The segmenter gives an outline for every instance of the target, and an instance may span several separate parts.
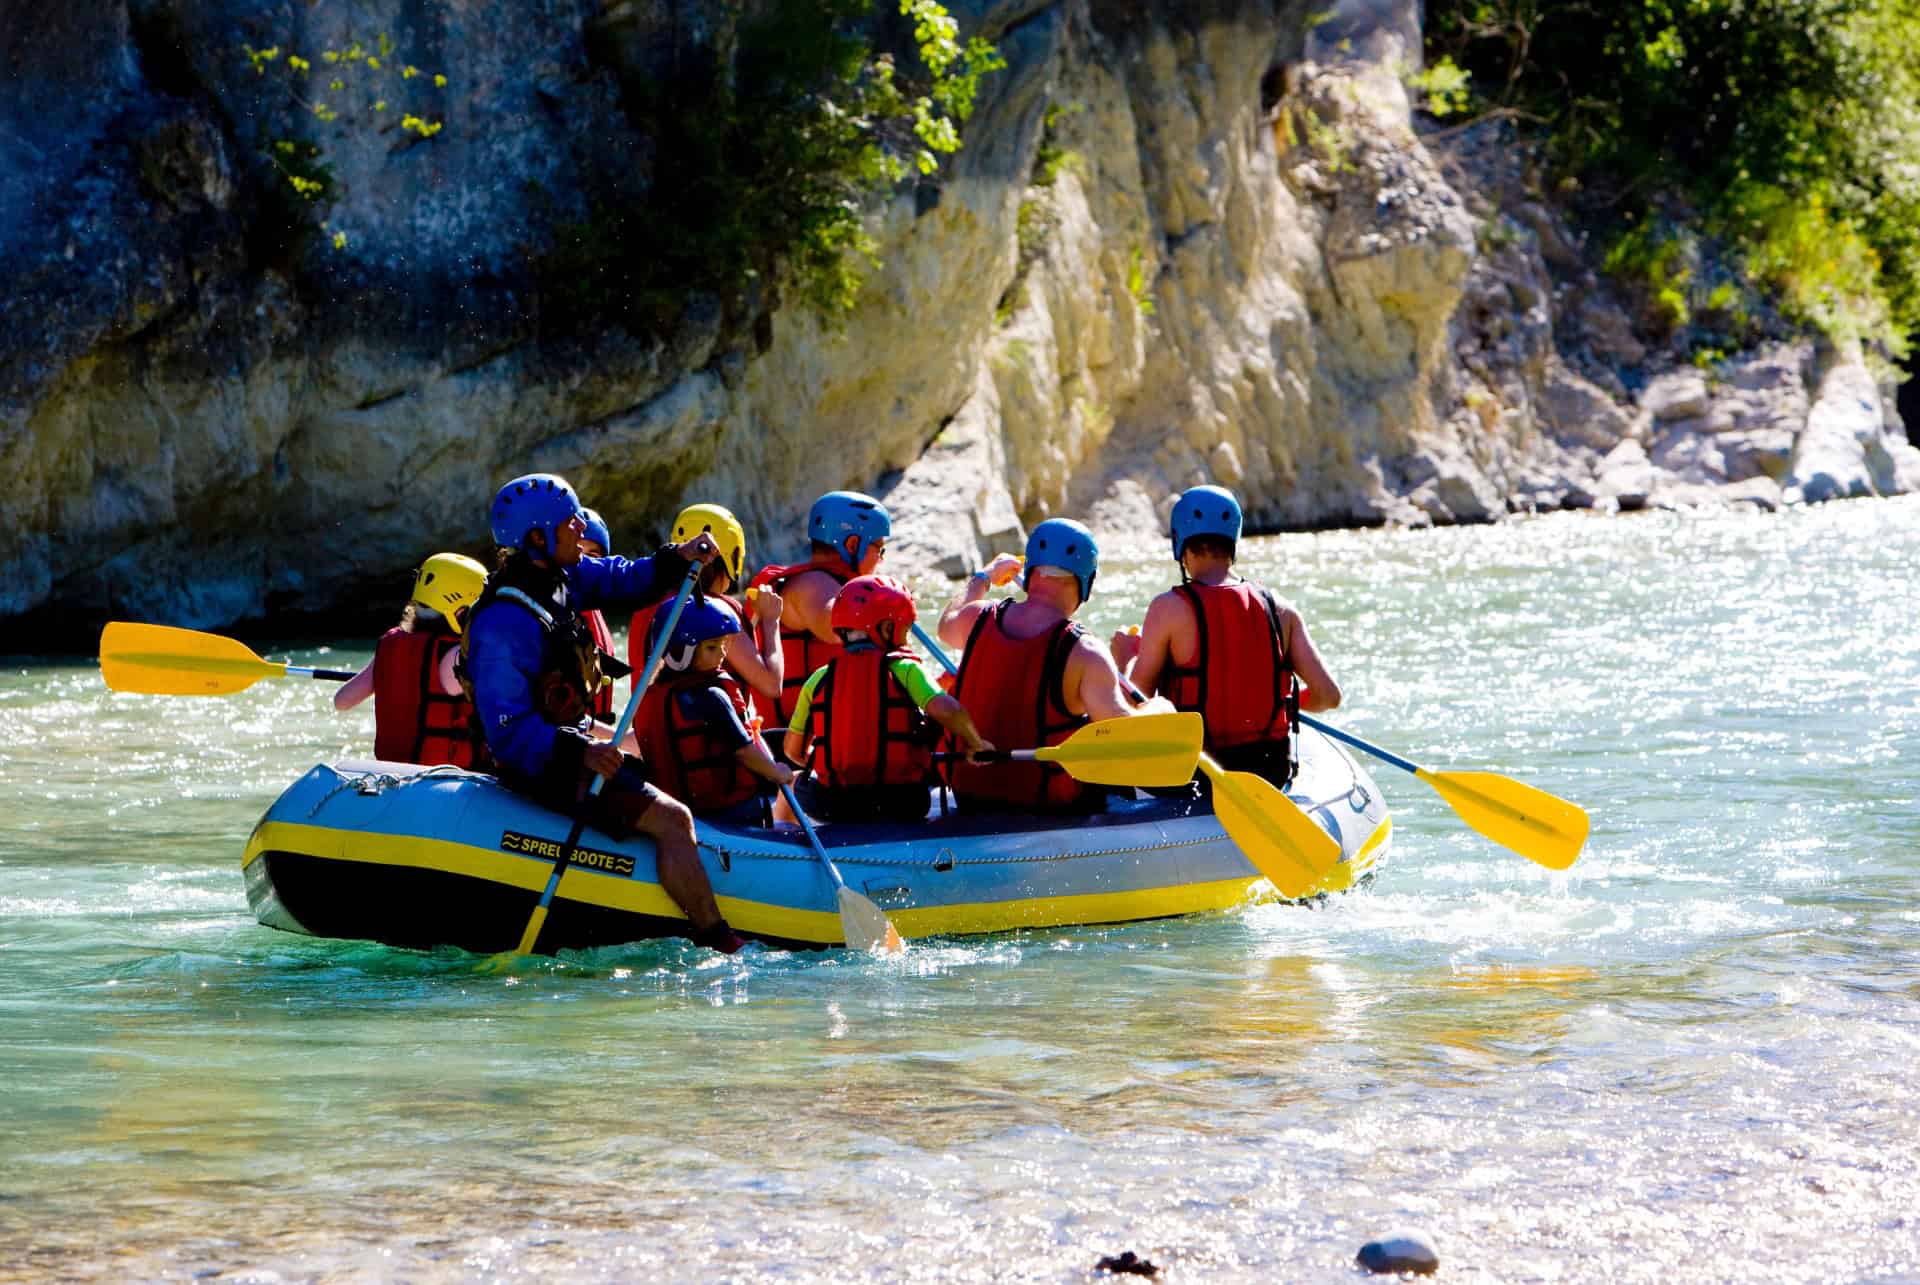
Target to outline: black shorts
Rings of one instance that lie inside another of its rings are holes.
[[[583,769],[570,790],[549,776],[533,778],[503,772],[500,777],[504,785],[550,809],[570,818],[577,818],[585,805],[588,824],[620,838],[634,832],[640,819],[663,794],[650,783],[645,762],[631,755],[623,755],[622,767],[589,801],[588,793],[595,775]]]

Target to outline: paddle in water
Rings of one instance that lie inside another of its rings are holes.
[[[118,621],[106,624],[100,640],[100,661],[104,680],[113,691],[165,695],[226,695],[242,691],[261,679],[300,676],[319,680],[344,682],[354,678],[354,672],[313,668],[266,660],[236,640],[204,632],[168,626]]]
[[[818,859],[825,868],[835,887],[845,943],[848,947],[878,953],[899,953],[905,949],[905,942],[881,908],[870,899],[850,888],[822,844],[812,823],[800,806],[790,785],[782,785],[780,789]]]
[[[1576,863],[1590,830],[1590,816],[1578,805],[1508,777],[1483,771],[1435,772],[1303,713],[1300,721],[1422,779],[1441,796],[1470,827],[1496,843],[1549,869],[1564,870]]]

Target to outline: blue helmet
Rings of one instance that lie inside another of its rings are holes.
[[[1217,485],[1203,485],[1190,488],[1177,499],[1170,516],[1173,555],[1177,562],[1181,559],[1186,543],[1195,536],[1208,535],[1221,536],[1237,546],[1244,525],[1241,507],[1231,492]]]
[[[1062,518],[1050,518],[1034,527],[1027,540],[1025,555],[1026,576],[1036,567],[1048,566],[1070,571],[1078,581],[1082,603],[1090,599],[1098,563],[1098,546],[1090,530],[1080,522]]]
[[[833,491],[821,496],[811,507],[808,524],[810,539],[845,553],[844,538],[850,534],[857,538],[850,562],[857,571],[873,541],[890,537],[891,523],[887,510],[879,501],[866,494],[848,491]]]
[[[604,553],[611,554],[613,550],[608,524],[594,509],[582,507],[580,513],[584,526],[583,538],[591,540],[598,544]]]
[[[495,495],[490,514],[491,532],[496,545],[518,551],[524,547],[528,535],[535,531],[543,532],[549,555],[557,548],[556,530],[582,511],[575,491],[564,479],[552,474],[536,473],[516,478],[504,485]]]
[[[688,601],[682,611],[662,656],[664,666],[677,672],[686,670],[701,642],[742,632],[742,626],[734,611],[723,601],[713,598],[697,597]],[[670,604],[664,604],[656,611],[648,632],[649,651],[658,643],[660,632],[671,613]]]

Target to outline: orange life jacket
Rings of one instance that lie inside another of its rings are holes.
[[[689,719],[681,710],[678,694],[708,687],[721,689],[745,726],[751,718],[748,702],[738,683],[725,673],[692,673],[673,676],[669,681],[657,681],[645,691],[633,728],[654,784],[698,812],[726,809],[755,795],[760,779],[735,758],[735,748],[722,741],[704,720]]]
[[[597,609],[580,612],[581,617],[589,629],[593,644],[597,650],[608,656],[612,656],[613,641],[611,631],[602,613]],[[596,718],[612,722],[614,700],[613,683],[605,680],[593,695],[590,703],[591,711]]]
[[[968,710],[981,737],[997,747],[1011,749],[1037,748],[1060,743],[1090,720],[1067,710],[1064,700],[1064,676],[1068,655],[1085,630],[1069,619],[1034,637],[1018,640],[1004,630],[1003,617],[1012,604],[1010,598],[979,614],[968,640],[953,694]],[[955,759],[948,765],[949,781],[961,801],[1013,809],[1067,811],[1086,803],[1090,793],[1059,766],[1029,761],[973,765]]]
[[[917,663],[913,652],[903,649],[885,652],[870,646],[846,651],[827,663],[827,671],[815,691],[810,709],[809,739],[812,744],[812,774],[827,789],[884,785],[924,785],[932,778],[932,725],[890,671],[889,662],[903,659]]]
[[[1157,688],[1180,710],[1202,713],[1207,750],[1217,751],[1245,745],[1286,741],[1289,733],[1289,710],[1294,692],[1294,675],[1285,658],[1279,607],[1268,590],[1249,581],[1214,586],[1188,583],[1176,588],[1192,608],[1196,624],[1197,652],[1192,666],[1168,666]]]
[[[376,757],[388,761],[435,765],[449,764],[465,768],[475,767],[476,747],[468,729],[473,707],[465,695],[450,696],[441,691],[437,674],[447,652],[459,649],[460,639],[452,635],[395,628],[382,635],[375,648],[373,671]]]
[[[800,690],[812,673],[822,665],[844,653],[844,647],[840,643],[822,641],[809,630],[789,630],[783,622],[780,632],[783,660],[783,684],[779,701],[774,701],[755,691],[753,696],[756,706],[772,727],[787,727],[797,704]],[[791,579],[810,571],[820,571],[843,585],[857,574],[844,558],[836,556],[834,561],[825,563],[809,562],[765,567],[753,577],[749,587],[769,587],[779,593]]]

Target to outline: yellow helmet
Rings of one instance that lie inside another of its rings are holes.
[[[695,537],[704,531],[710,535],[719,551],[721,560],[735,586],[744,583],[745,547],[744,529],[735,515],[728,509],[719,505],[702,503],[689,506],[676,518],[673,529],[673,543],[680,543]]]
[[[411,601],[439,613],[456,633],[462,632],[465,612],[477,599],[487,579],[486,569],[475,559],[455,553],[439,553],[428,558],[416,571]]]

